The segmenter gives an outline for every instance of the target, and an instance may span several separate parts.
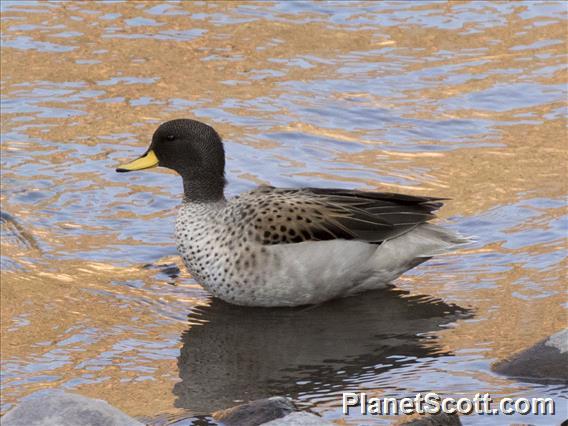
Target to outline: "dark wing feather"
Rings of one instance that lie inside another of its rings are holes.
[[[242,215],[248,219],[248,233],[264,244],[276,244],[339,239],[363,241],[377,243],[396,237],[435,217],[433,212],[442,206],[442,198],[423,197],[400,194],[337,189],[306,188],[300,189],[281,189],[270,187],[261,187],[243,196],[239,199]]]

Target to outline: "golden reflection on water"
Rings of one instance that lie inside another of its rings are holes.
[[[172,390],[179,377],[177,360],[182,346],[179,338],[188,327],[186,316],[210,300],[183,270],[171,277],[161,270],[179,264],[173,248],[172,220],[179,197],[179,181],[164,170],[125,179],[113,173],[114,164],[143,151],[156,124],[181,115],[201,119],[215,126],[227,141],[232,194],[256,184],[349,186],[450,197],[441,214],[463,232],[477,235],[480,241],[474,248],[426,264],[397,283],[412,294],[428,294],[475,310],[475,317],[434,333],[443,350],[457,354],[448,366],[461,362],[460,353],[478,353],[479,362],[488,363],[527,346],[566,326],[566,144],[565,96],[566,15],[559,3],[484,3],[476,2],[364,4],[359,12],[340,4],[300,5],[242,3],[74,2],[3,5],[2,36],[2,210],[11,216],[2,222],[2,350],[3,369],[2,412],[35,389],[62,387],[105,399],[134,416],[183,413]],[[523,394],[528,386],[484,372],[475,372],[499,394]],[[326,399],[311,403],[316,411],[333,417],[338,403]],[[474,392],[442,380],[437,391]],[[469,377],[474,373],[458,366],[451,370],[452,378]]]

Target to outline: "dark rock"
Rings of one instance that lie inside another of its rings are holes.
[[[2,426],[131,426],[143,426],[143,424],[125,414],[102,400],[94,399],[57,390],[42,390],[24,398],[20,404],[5,414],[2,418]]]
[[[565,329],[539,342],[530,348],[517,353],[513,355],[509,358],[498,362],[493,366],[493,370],[500,374],[506,375],[527,381],[536,382],[568,381],[568,329]]]
[[[180,270],[178,266],[174,264],[155,264],[149,263],[143,265],[142,268],[147,270],[150,269],[155,269],[170,278],[174,279],[178,277],[180,273]]]
[[[462,424],[458,415],[454,414],[438,413],[440,414],[433,414],[421,416],[412,420],[401,423],[399,425],[408,426],[461,426]]]
[[[273,397],[271,398],[263,399],[240,405],[213,413],[213,418],[228,426],[257,426],[270,421],[284,417],[297,409],[289,399],[282,397]]]

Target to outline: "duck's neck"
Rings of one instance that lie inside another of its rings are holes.
[[[220,202],[225,200],[224,193],[224,187],[226,183],[225,178],[222,176],[212,177],[210,176],[196,178],[183,178],[184,194],[184,201],[187,202],[212,203]]]

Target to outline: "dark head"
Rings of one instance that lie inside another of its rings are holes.
[[[198,121],[187,119],[177,119],[161,124],[154,133],[150,147],[141,157],[116,169],[117,172],[125,172],[144,169],[159,166],[169,168],[176,171],[183,178],[185,197],[194,201],[217,201],[223,198],[223,190],[225,183],[224,174],[225,158],[223,145],[220,137],[212,127]]]

